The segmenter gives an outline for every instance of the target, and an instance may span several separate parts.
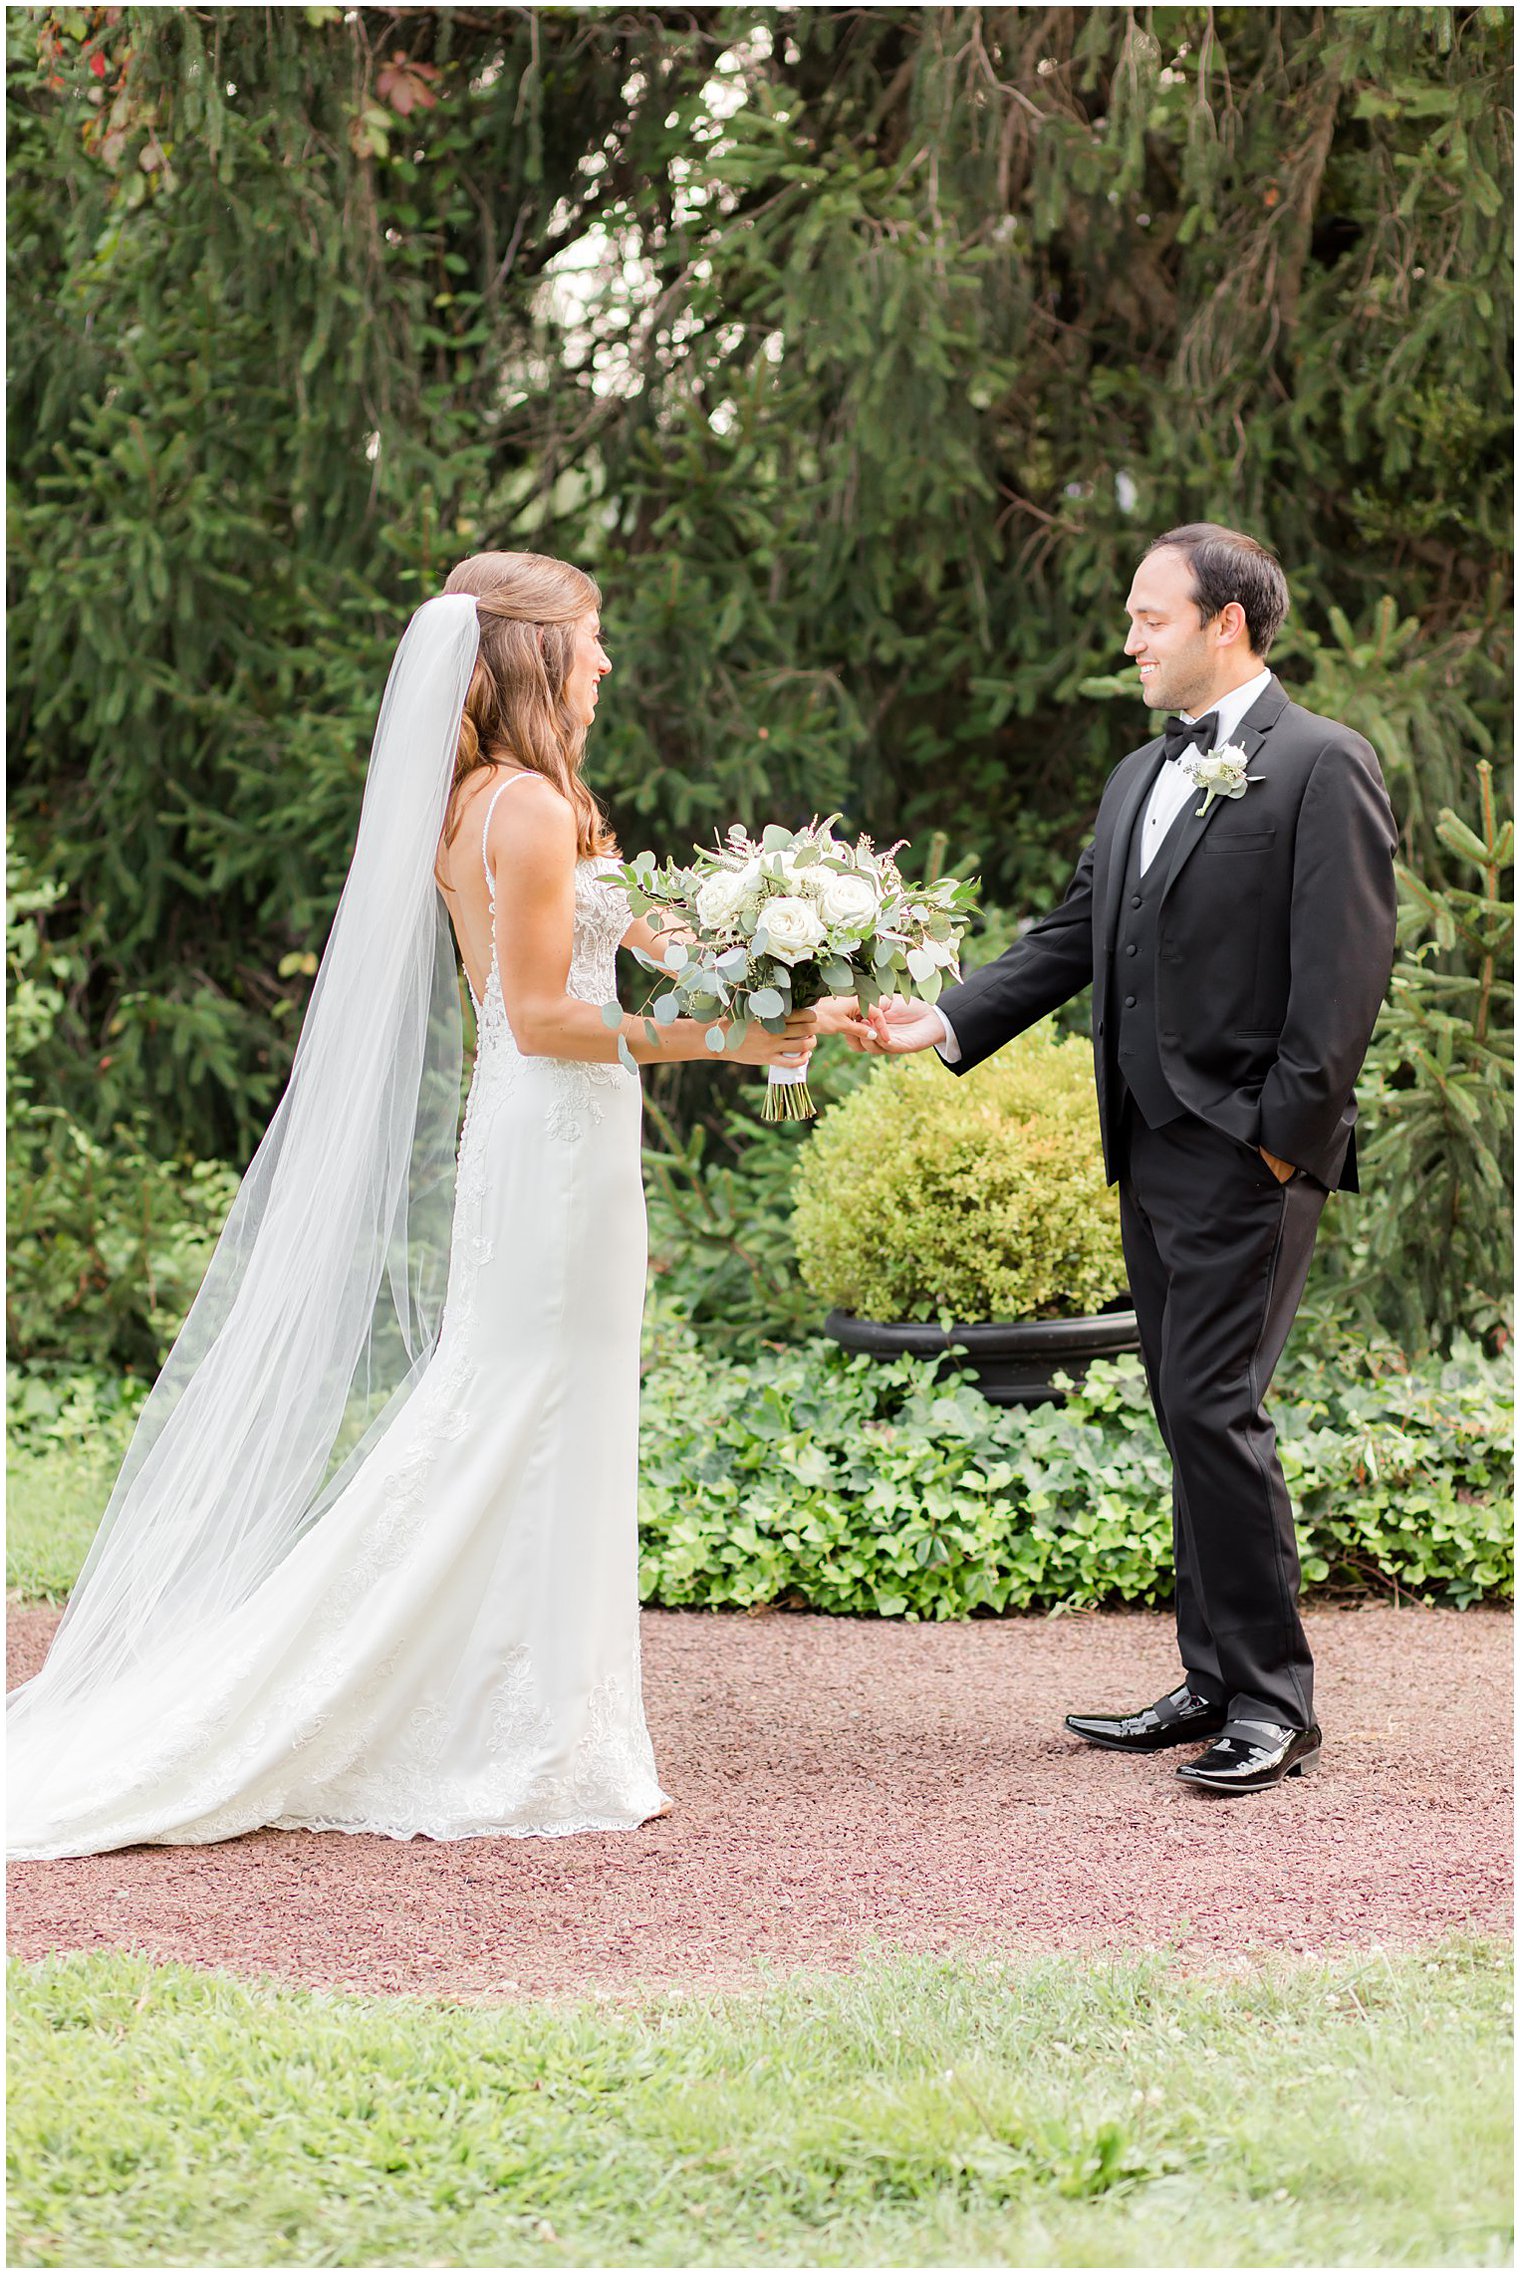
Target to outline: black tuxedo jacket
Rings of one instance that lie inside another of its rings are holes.
[[[1356,1189],[1353,1087],[1389,983],[1394,952],[1396,827],[1375,753],[1361,736],[1292,702],[1275,677],[1231,737],[1246,751],[1253,782],[1242,799],[1216,799],[1200,818],[1201,791],[1159,859],[1167,863],[1158,920],[1156,990],[1159,1054],[1178,1104],[1214,1127],[1306,1169],[1328,1189]],[[963,1053],[953,1071],[964,1073],[1092,982],[1096,1079],[1109,1180],[1119,1175],[1117,1108],[1120,1095],[1110,1002],[1120,897],[1132,833],[1139,828],[1164,753],[1159,737],[1125,757],[1106,784],[1094,831],[1064,900],[1002,955],[939,998]]]

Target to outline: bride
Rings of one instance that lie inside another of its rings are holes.
[[[640,1694],[636,1536],[639,1335],[646,1262],[638,1084],[600,1007],[613,1001],[618,945],[658,946],[607,873],[614,844],[579,767],[607,661],[593,581],[571,565],[532,554],[486,553],[462,562],[410,622],[394,659],[371,756],[355,851],[282,1102],[244,1180],[191,1313],[146,1404],[83,1573],[41,1672],[9,1702],[9,1852],[18,1857],[81,1855],[143,1842],[205,1843],[268,1826],[445,1839],[631,1828],[664,1810]],[[647,1040],[642,1020],[623,1017],[620,1038],[638,1063],[707,1057],[704,1026],[680,1020]],[[805,1063],[817,1021],[807,1013],[774,1038],[753,1025],[730,1064]],[[456,1161],[461,1024],[455,942],[474,1002],[478,1046]]]

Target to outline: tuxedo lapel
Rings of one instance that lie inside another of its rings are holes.
[[[1244,751],[1248,765],[1258,757],[1273,726],[1287,705],[1288,697],[1275,677],[1228,740]],[[1187,860],[1221,807],[1230,801],[1216,796],[1203,814],[1191,799],[1184,809],[1185,818],[1179,827],[1162,893],[1163,900],[1172,889]],[[1200,789],[1198,799],[1201,805],[1204,794]]]
[[[1118,905],[1133,831],[1138,822],[1164,759],[1164,744],[1160,738],[1134,753],[1135,772],[1116,811],[1113,829],[1106,838],[1100,837],[1094,842],[1095,894],[1098,920],[1096,938],[1105,948],[1112,942],[1117,927]]]

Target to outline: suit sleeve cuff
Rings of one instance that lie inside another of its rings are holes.
[[[946,1014],[941,1009],[939,1015],[943,1033],[941,1041],[934,1046],[946,1065],[958,1064],[962,1056],[962,1050],[951,1024]]]

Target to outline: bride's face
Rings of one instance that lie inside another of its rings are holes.
[[[564,689],[564,701],[577,722],[589,728],[594,721],[600,680],[613,668],[601,642],[599,616],[594,612],[578,622],[574,628],[574,650]]]

